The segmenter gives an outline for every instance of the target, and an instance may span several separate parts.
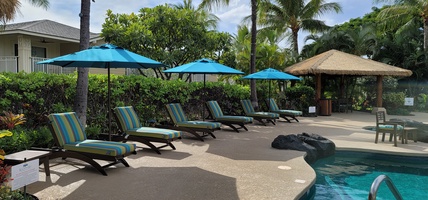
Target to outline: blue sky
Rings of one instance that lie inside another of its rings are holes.
[[[51,20],[75,27],[79,27],[80,20],[78,15],[80,11],[80,1],[76,0],[71,1],[67,0],[50,0],[51,7],[47,10],[32,6],[26,1],[21,1],[22,5],[19,13],[13,23],[45,19]],[[184,0],[123,0],[119,1],[103,0],[96,0],[96,2],[91,4],[91,32],[101,32],[101,27],[104,22],[107,9],[111,9],[114,13],[137,13],[140,8],[147,7],[153,7],[157,5],[168,4],[175,4],[182,3]],[[218,16],[221,20],[218,25],[218,30],[232,33],[236,33],[237,25],[241,23],[242,18],[250,14],[250,0],[230,0],[230,6],[214,10],[213,13]],[[340,24],[347,21],[352,18],[362,17],[365,14],[371,12],[371,8],[376,5],[372,3],[372,0],[327,0],[327,2],[335,1],[341,4],[343,12],[338,14],[332,12],[319,17],[329,25],[333,25]],[[300,38],[299,45],[303,47],[303,37],[308,33],[300,33]],[[196,7],[200,0],[192,0]]]

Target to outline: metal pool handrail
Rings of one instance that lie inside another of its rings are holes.
[[[379,175],[373,182],[371,186],[371,187],[368,199],[371,200],[376,200],[376,197],[378,189],[380,185],[384,180],[385,182],[392,193],[397,200],[403,200],[402,196],[401,195],[395,186],[390,178],[386,175]]]

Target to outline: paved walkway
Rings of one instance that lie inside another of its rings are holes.
[[[271,199],[293,199],[297,198],[310,187],[315,179],[315,173],[303,159],[304,152],[289,150],[278,150],[271,147],[271,141],[280,134],[315,133],[322,135],[332,140],[336,145],[338,149],[352,149],[368,151],[380,151],[395,154],[418,154],[422,156],[428,156],[428,143],[409,141],[409,145],[398,143],[398,147],[394,147],[392,142],[374,144],[375,132],[363,129],[364,126],[375,126],[375,116],[368,113],[358,112],[352,113],[335,113],[331,116],[305,117],[300,118],[300,123],[288,123],[282,120],[278,121],[276,126],[271,125],[265,126],[256,123],[248,126],[249,130],[237,133],[227,129],[215,132],[217,139],[207,139],[203,142],[187,138],[174,143],[178,150],[173,151],[168,149],[162,150],[162,155],[158,155],[149,150],[138,151],[137,155],[128,156],[127,160],[131,167],[125,168],[122,164],[107,169],[108,176],[101,175],[94,169],[73,161],[51,160],[51,177],[45,177],[45,173],[40,173],[40,181],[29,186],[27,190],[37,196],[42,200],[49,199],[184,199],[226,199],[230,200],[239,199],[252,200]],[[387,116],[387,118],[405,118],[428,123],[428,113],[414,113],[414,116]]]

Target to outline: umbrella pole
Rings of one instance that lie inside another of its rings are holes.
[[[205,115],[204,117],[205,111],[204,113],[205,109],[205,105],[203,105],[202,112],[202,119],[204,122],[205,119]],[[202,89],[205,89],[206,83],[206,74],[204,74],[204,88]],[[203,93],[203,104],[205,104],[205,93]]]
[[[269,85],[268,94],[268,98],[270,98],[271,82],[271,80],[269,80]]]
[[[111,110],[110,108],[111,104],[110,104],[111,102],[110,98],[111,94],[110,87],[110,66],[108,63],[108,107],[107,105],[108,109],[108,133],[109,141],[111,141]]]

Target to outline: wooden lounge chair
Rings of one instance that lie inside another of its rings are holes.
[[[394,146],[397,146],[397,135],[399,135],[399,136],[403,134],[404,127],[404,123],[403,123],[396,121],[387,121],[385,117],[385,111],[379,111],[377,112],[376,113],[376,132],[375,143],[379,142],[378,141],[379,133],[382,133],[382,142],[384,141],[385,137],[385,133],[390,133],[390,136],[389,141],[391,141],[393,136],[394,140]]]
[[[284,118],[287,122],[291,123],[291,120],[296,120],[294,121],[299,122],[299,120],[295,117],[302,116],[302,111],[280,109],[273,98],[268,98],[266,101],[268,107],[270,112],[278,113],[280,117]],[[292,119],[288,119],[288,117],[290,118]]]
[[[160,149],[169,146],[174,150],[177,148],[171,143],[173,140],[181,138],[182,133],[176,130],[148,127],[143,127],[139,119],[137,114],[132,106],[127,106],[125,107],[117,107],[113,109],[114,116],[120,129],[119,137],[115,137],[114,141],[115,140],[126,142],[127,141],[136,141],[144,144],[148,146],[157,153],[161,155]],[[161,143],[165,144],[160,146],[155,146],[152,142]]]
[[[261,123],[266,126],[266,123],[263,121],[266,120],[267,122],[271,122],[274,125],[276,125],[274,121],[275,119],[279,119],[279,114],[271,112],[256,112],[253,107],[250,100],[246,99],[245,100],[241,100],[241,103],[242,105],[246,116],[252,117]]]
[[[216,130],[220,130],[221,126],[221,123],[216,122],[202,121],[189,121],[186,116],[180,104],[178,103],[172,103],[166,105],[168,113],[174,124],[173,126],[167,128],[171,128],[171,129],[184,131],[192,134],[197,138],[202,141],[204,141],[203,137],[210,136],[214,138],[216,138],[214,134],[212,133]],[[201,134],[197,133],[200,132]]]
[[[67,113],[62,113],[50,114],[49,117],[50,122],[49,126],[56,144],[52,149],[52,154],[49,158],[51,159],[60,157],[64,159],[69,158],[73,158],[81,160],[91,165],[104,175],[107,175],[104,168],[120,163],[124,164],[127,168],[129,166],[125,159],[125,157],[131,154],[135,154],[135,144],[130,144],[110,141],[94,140],[87,139],[85,131],[75,112],[69,112]],[[109,164],[102,166],[94,160],[94,159],[109,161]]]
[[[253,118],[251,117],[244,116],[240,116],[224,115],[217,101],[207,101],[206,104],[211,115],[214,121],[219,122],[233,129],[234,131],[239,132],[238,128],[239,129],[242,128],[248,131],[247,127],[245,125],[253,122]],[[233,125],[237,125],[241,127],[236,127]]]

